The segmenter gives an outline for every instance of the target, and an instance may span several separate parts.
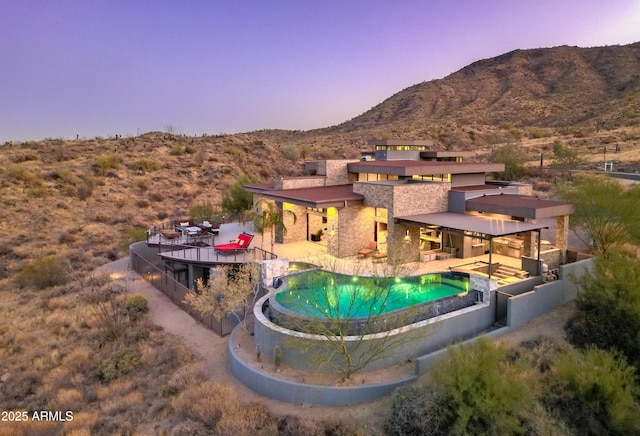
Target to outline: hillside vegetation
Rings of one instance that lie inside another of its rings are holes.
[[[136,371],[109,383],[104,367],[117,356],[115,345],[101,343],[100,323],[92,316],[90,297],[75,298],[77,293],[86,292],[87,285],[76,281],[97,267],[125,256],[128,243],[143,236],[146,228],[169,219],[185,217],[192,206],[206,202],[218,204],[224,190],[245,173],[261,183],[276,177],[302,174],[304,160],[315,158],[352,158],[369,149],[365,142],[372,138],[434,139],[437,149],[477,150],[479,159],[486,159],[494,147],[507,144],[527,151],[531,166],[537,166],[542,152],[548,165],[555,140],[577,148],[584,159],[584,169],[596,169],[605,158],[618,161],[616,168],[640,172],[640,42],[632,45],[594,48],[559,47],[549,49],[519,50],[491,59],[478,61],[443,79],[421,83],[401,91],[360,116],[339,125],[311,131],[267,130],[229,135],[206,135],[191,137],[165,132],[151,132],[136,137],[82,138],[73,140],[51,139],[0,144],[0,311],[3,315],[0,339],[0,396],[19,408],[41,408],[48,404],[81,409],[87,413],[76,421],[77,427],[105,433],[144,430],[155,432],[159,426],[170,426],[191,413],[179,399],[197,384],[198,364],[190,353],[143,320],[130,320],[119,341],[126,341],[136,362]],[[184,383],[175,381],[179,366],[189,364]],[[548,169],[543,186],[553,186],[555,175]],[[137,421],[126,428],[121,425],[135,413]],[[162,377],[151,377],[155,368],[167,369]],[[152,378],[158,379],[145,390],[137,389]],[[71,380],[68,367],[78,370]],[[179,386],[169,393],[163,385],[173,386]],[[28,369],[26,362],[36,362]]]

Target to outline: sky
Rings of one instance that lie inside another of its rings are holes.
[[[151,131],[169,131],[190,135],[248,132],[263,129],[307,130],[335,125],[358,116],[403,89],[421,82],[442,78],[475,61],[493,57],[513,50],[567,45],[585,47],[624,44],[640,41],[640,0],[419,0],[173,0],[0,0],[0,143],[48,138],[131,136]]]

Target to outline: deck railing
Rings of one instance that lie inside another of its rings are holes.
[[[193,310],[194,309],[183,301],[186,295],[191,290],[163,271],[156,265],[144,258],[142,254],[138,253],[133,248],[130,253],[132,268],[154,287],[162,292],[172,300],[177,305],[205,326],[222,337],[231,333],[233,329],[238,323],[237,319],[233,315],[228,315],[220,319],[214,317],[210,315],[202,315]]]

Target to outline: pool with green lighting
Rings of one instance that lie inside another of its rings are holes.
[[[398,277],[368,277],[344,275],[321,270],[310,270],[287,276],[282,289],[275,294],[275,303],[288,312],[310,317],[351,318],[364,318],[383,314],[451,297],[466,295],[470,289],[469,274],[457,272],[432,273],[418,276]]]

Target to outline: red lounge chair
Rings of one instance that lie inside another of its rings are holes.
[[[236,241],[231,243],[215,245],[212,247],[218,252],[224,254],[247,250],[254,236],[254,235],[244,232],[241,234],[239,234]]]

